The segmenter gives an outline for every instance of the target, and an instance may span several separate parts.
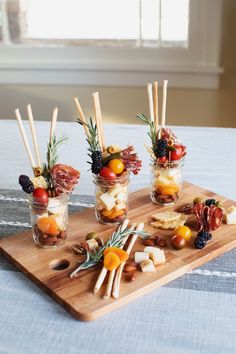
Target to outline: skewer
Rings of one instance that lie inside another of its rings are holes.
[[[161,124],[161,130],[165,127],[166,115],[166,106],[167,92],[167,88],[168,80],[164,80],[163,85],[163,90],[162,103],[162,107]]]
[[[55,107],[53,111],[52,120],[51,119],[50,134],[50,143],[52,143],[53,135],[55,134],[55,130],[57,121],[58,113],[58,107]]]
[[[26,134],[23,124],[19,109],[15,109],[15,113],[18,125],[23,141],[25,148],[27,153],[33,170],[36,166],[31,150]]]
[[[101,147],[102,152],[104,152],[106,150],[105,143],[104,133],[102,125],[102,117],[100,105],[99,98],[99,94],[100,93],[96,92],[92,94],[93,98],[94,107],[95,113],[95,119],[97,127],[98,138],[100,147]]]
[[[153,86],[154,93],[153,98],[154,114],[154,125],[156,129],[156,132],[158,132],[159,121],[158,108],[158,82],[156,81],[154,81]]]
[[[87,126],[85,117],[82,110],[81,106],[77,97],[74,97],[74,99],[79,115],[81,120],[83,124],[83,127],[85,131],[86,136],[88,137],[90,136],[89,131]]]
[[[154,115],[153,100],[152,84],[153,83],[148,83],[147,86],[148,95],[149,105],[149,109],[150,119],[153,123],[154,119]]]
[[[113,297],[117,299],[119,297],[120,285],[121,277],[123,270],[124,266],[126,262],[122,262],[118,268],[116,274],[115,279],[113,285],[113,291],[112,293]],[[134,234],[131,239],[130,243],[126,251],[129,255],[138,237],[138,235],[136,234]],[[143,230],[145,224],[141,223],[137,226],[136,230],[140,231]]]
[[[33,143],[36,156],[37,163],[37,167],[41,168],[41,163],[39,149],[37,139],[35,127],[34,122],[31,106],[29,103],[27,106],[27,109],[28,117],[29,121],[31,130],[32,138]]]
[[[110,271],[108,281],[106,290],[105,294],[103,298],[106,299],[110,298],[112,289],[113,281],[116,273],[116,269]],[[124,238],[123,243],[120,248],[123,249],[124,246],[133,230],[134,230],[136,225],[134,222],[131,226],[130,231],[131,231],[129,235],[128,235]]]
[[[98,293],[98,292],[100,289],[105,279],[106,275],[108,271],[104,266],[103,267],[100,273],[94,288],[94,294]],[[125,219],[121,227],[121,231],[124,231],[127,226],[128,226],[129,222],[129,220],[127,219]]]

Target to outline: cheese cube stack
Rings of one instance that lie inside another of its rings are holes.
[[[154,265],[157,265],[164,264],[166,260],[165,256],[164,251],[158,248],[149,246],[147,247],[145,247],[144,252],[148,253],[152,261],[153,261]]]
[[[101,202],[103,203],[106,209],[107,210],[109,211],[110,210],[116,205],[115,200],[115,198],[106,192],[107,193],[104,193],[99,197]]]
[[[236,224],[236,207],[232,205],[232,206],[227,209],[226,212],[225,216],[226,220],[226,223],[229,224]]]
[[[140,265],[142,272],[154,272],[156,270],[154,265],[152,261],[153,260],[148,259],[150,260],[145,260],[140,263]]]
[[[135,261],[136,263],[140,263],[146,260],[149,260],[149,254],[146,252],[135,252]]]

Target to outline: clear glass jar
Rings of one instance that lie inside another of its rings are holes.
[[[157,162],[151,166],[151,181],[150,196],[153,203],[161,205],[170,205],[176,203],[180,197],[180,193],[182,188],[183,180],[182,173],[182,169],[184,165],[184,159],[179,160],[175,161],[161,163]]]
[[[50,198],[49,197],[48,204],[43,204],[36,202],[31,196],[29,200],[31,222],[33,231],[33,239],[37,245],[43,248],[55,248],[63,244],[66,240],[67,236],[68,214],[68,195],[65,194],[58,197]]]
[[[128,207],[128,193],[129,175],[129,171],[124,176],[118,177],[114,180],[109,180],[97,175],[93,175],[93,181],[95,185],[95,214],[97,219],[100,223],[107,224],[119,224],[127,217]]]

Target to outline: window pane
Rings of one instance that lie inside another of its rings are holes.
[[[188,42],[188,34],[189,12],[189,0],[161,0],[161,41],[172,42]]]
[[[143,40],[156,40],[156,42],[159,38],[159,16],[160,18],[159,11],[159,0],[142,0],[141,5],[141,36]]]
[[[32,38],[51,39],[116,39],[120,40],[139,39],[139,10],[139,0],[59,0],[29,0],[23,1],[23,5],[27,10],[26,14],[27,32],[26,37]]]

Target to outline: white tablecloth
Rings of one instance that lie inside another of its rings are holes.
[[[200,353],[215,354],[234,353],[236,346],[235,330],[236,326],[236,274],[234,265],[231,260],[226,272],[226,263],[221,261],[217,272],[209,266],[199,273],[186,276],[191,278],[194,290],[180,285],[164,287],[94,322],[84,323],[76,321],[51,299],[20,273],[6,270],[0,270],[0,353],[28,354],[39,353],[57,354],[62,353],[97,353],[101,354],[122,353],[138,354],[155,353]],[[176,133],[189,148],[185,166],[185,179],[236,200],[236,129],[173,127]],[[0,143],[0,189],[19,189],[17,179],[20,174],[30,174],[30,167],[14,121],[0,121],[1,138]],[[86,146],[82,128],[75,123],[58,123],[58,134],[66,133],[69,137],[69,143],[61,148],[60,161],[78,168],[81,172],[81,178],[77,193],[92,195],[93,189],[90,173],[86,164]],[[131,191],[149,185],[149,158],[143,145],[148,142],[146,126],[136,125],[106,125],[105,130],[108,143],[117,143],[125,146],[128,142],[134,144],[143,162],[143,169],[140,175],[132,177]],[[40,146],[45,154],[50,124],[44,122],[37,123]],[[198,277],[202,277],[201,287],[197,286]],[[216,286],[206,286],[213,279]],[[222,284],[221,288],[216,284]]]

